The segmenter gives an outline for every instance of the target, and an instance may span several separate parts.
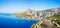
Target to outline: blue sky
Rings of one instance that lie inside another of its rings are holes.
[[[0,12],[3,13],[18,13],[26,11],[28,9],[30,9],[40,11],[52,8],[59,7],[60,7],[60,0],[0,0]]]

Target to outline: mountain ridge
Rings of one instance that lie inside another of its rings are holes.
[[[29,9],[27,11],[20,13],[16,14],[18,13],[12,14],[18,17],[22,17],[27,18],[30,20],[30,19],[35,20],[36,19],[40,20],[40,19],[49,17],[54,15],[55,14],[60,13],[60,7],[58,8],[54,8],[46,10],[41,11],[37,11]]]

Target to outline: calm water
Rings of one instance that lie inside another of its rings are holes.
[[[38,22],[34,20],[29,21],[23,18],[18,18],[13,16],[9,14],[4,15],[6,14],[0,14],[0,28],[31,28],[31,26],[32,24]]]

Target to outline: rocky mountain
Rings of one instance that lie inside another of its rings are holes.
[[[54,14],[53,16],[48,17],[45,19],[41,20],[38,22],[32,25],[31,28],[60,28],[60,13],[56,13],[58,14]]]
[[[60,7],[58,8],[54,8],[41,11],[37,11],[29,9],[27,11],[20,13],[14,13],[13,15],[17,16],[18,17],[26,18],[30,20],[38,20],[46,18],[54,15],[55,14],[56,14],[60,13]]]

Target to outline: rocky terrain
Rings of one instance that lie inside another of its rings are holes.
[[[59,13],[60,12],[60,8],[51,8],[53,9],[49,9],[41,11],[36,11],[29,9],[27,11],[20,13],[14,13],[13,15],[17,16],[18,17],[26,18],[30,20],[37,20],[38,18],[38,20],[49,17],[54,15],[55,14]]]
[[[29,9],[27,11],[20,13],[15,13],[12,15],[16,15],[14,16],[21,18],[19,17],[25,18],[29,20],[38,20],[40,22],[33,24],[31,28],[60,28],[60,7],[58,8],[54,8],[41,11],[36,11]]]
[[[41,19],[39,22],[32,25],[32,28],[37,28],[35,27],[40,28],[60,28],[60,13],[56,14],[52,15],[54,16],[48,17],[45,19]]]

